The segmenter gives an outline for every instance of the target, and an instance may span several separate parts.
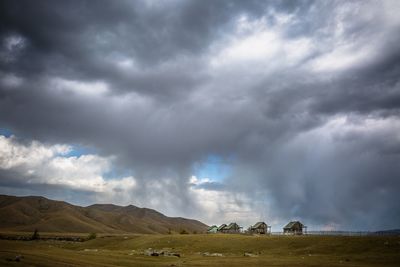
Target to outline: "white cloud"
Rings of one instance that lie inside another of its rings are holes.
[[[125,70],[129,71],[135,68],[136,66],[135,62],[131,59],[127,58],[115,62],[116,66],[123,70]]]
[[[326,140],[339,140],[349,135],[366,136],[370,138],[378,135],[387,134],[391,136],[390,140],[400,141],[400,121],[397,117],[377,118],[373,117],[355,118],[345,115],[336,116],[320,127],[316,128],[309,132],[305,132],[304,135],[314,135],[319,136],[319,139]]]
[[[272,70],[279,70],[305,63],[304,68],[316,73],[342,71],[368,64],[378,57],[382,50],[382,40],[387,39],[393,34],[392,29],[400,25],[396,11],[400,9],[398,1],[386,1],[382,2],[373,2],[368,5],[356,2],[342,4],[334,10],[332,15],[325,27],[321,28],[314,34],[306,37],[288,38],[285,32],[290,29],[296,22],[296,16],[271,12],[269,16],[274,17],[275,23],[271,24],[265,16],[258,19],[251,19],[246,16],[240,16],[236,22],[236,31],[226,38],[222,39],[221,43],[214,47],[215,52],[210,60],[210,65],[218,70],[225,69],[237,69],[241,72],[245,71],[248,75],[249,69],[256,75],[265,74]],[[352,33],[354,25],[372,25],[374,33],[372,40],[369,31]],[[317,57],[308,62],[303,60],[318,52]]]
[[[4,169],[19,168],[23,168],[28,169],[39,165],[43,162],[45,162],[55,157],[59,154],[64,154],[68,153],[71,149],[70,147],[63,145],[44,146],[38,142],[34,141],[27,145],[19,144],[14,136],[8,137],[0,135],[0,152],[1,150],[0,159],[0,168]]]
[[[312,70],[318,72],[324,72],[339,71],[354,67],[356,67],[366,63],[372,57],[376,56],[377,51],[375,46],[369,44],[361,45],[352,43],[354,44],[349,44],[339,45],[335,47],[332,51],[324,54],[318,57],[310,62]]]
[[[41,184],[58,185],[73,189],[84,190],[107,194],[114,194],[114,190],[129,191],[136,186],[136,180],[130,176],[119,178],[106,178],[105,174],[111,170],[112,166],[112,158],[107,158],[94,155],[82,155],[78,157],[68,157],[67,155],[73,148],[66,145],[46,145],[36,141],[27,144],[23,144],[19,142],[12,136],[8,138],[0,135],[0,168],[17,172],[22,176],[26,183],[35,184]]]
[[[193,175],[189,181],[191,185],[189,192],[193,199],[198,204],[199,214],[202,214],[202,220],[209,225],[236,222],[245,227],[245,228],[250,225],[261,219],[259,211],[257,209],[258,207],[253,200],[249,198],[246,194],[227,191],[222,191],[210,190],[199,187],[201,184],[212,182],[212,180],[208,178],[204,179],[199,179]]]
[[[309,63],[312,71],[317,72],[337,72],[368,65],[381,55],[384,48],[382,40],[387,40],[392,38],[398,34],[396,29],[400,24],[398,13],[400,6],[398,1],[370,1],[366,4],[362,2],[347,2],[340,5],[336,8],[331,22],[325,28],[319,30],[329,37],[323,39],[319,45],[321,54]],[[355,31],[358,26],[361,30]]]
[[[87,95],[91,96],[100,95],[107,93],[109,90],[108,85],[104,82],[100,81],[90,82],[84,82],[72,80],[62,79],[64,78],[52,78],[51,83],[52,88],[57,90],[68,91],[76,94],[83,95]]]
[[[6,48],[8,51],[19,50],[23,48],[26,44],[26,40],[23,36],[19,35],[10,35],[4,39],[4,44]]]
[[[240,17],[237,21],[236,30],[228,39],[221,42],[225,45],[220,45],[215,48],[217,51],[210,61],[212,67],[217,68],[234,68],[255,69],[260,68],[260,71],[264,73],[269,70],[274,70],[292,66],[299,63],[313,52],[315,49],[312,39],[303,37],[289,39],[285,37],[284,32],[290,26],[293,16],[278,14],[273,14],[276,19],[277,23],[271,26],[265,16],[259,19],[250,20],[245,16]]]
[[[242,39],[237,39],[232,42],[226,49],[224,49],[221,55],[222,60],[231,61],[249,61],[253,60],[260,61],[266,60],[276,54],[279,50],[279,38],[275,32],[264,30],[266,31],[256,32],[249,36]]]

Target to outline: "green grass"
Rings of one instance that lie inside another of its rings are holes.
[[[400,237],[348,237],[316,236],[253,236],[216,234],[214,235],[132,235],[108,237],[101,237],[85,242],[37,241],[14,241],[0,240],[0,266],[7,266],[400,266]],[[181,258],[173,257],[153,257],[140,254],[149,248],[160,250],[165,248],[181,254]],[[203,252],[216,253],[222,253],[223,257],[209,257],[203,256]],[[25,257],[19,262],[12,261],[17,254]],[[244,257],[245,252],[251,253],[257,257]]]

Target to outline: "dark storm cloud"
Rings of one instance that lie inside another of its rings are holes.
[[[103,156],[115,155],[115,167],[132,171],[141,190],[135,192],[135,199],[170,198],[183,213],[200,216],[193,211],[197,204],[192,198],[188,179],[193,173],[193,166],[211,155],[234,158],[229,181],[199,183],[192,188],[243,194],[255,201],[260,195],[270,207],[269,214],[281,220],[297,217],[315,225],[332,223],[355,228],[397,227],[400,219],[393,211],[400,209],[396,189],[400,187],[398,162],[399,138],[395,131],[399,129],[400,85],[399,51],[400,24],[395,14],[395,2],[255,1],[85,1],[77,2],[55,1],[2,1],[0,8],[0,123],[18,136],[51,144],[77,144],[93,147]],[[260,38],[267,38],[260,54],[249,60],[247,56],[261,48],[256,45],[241,56],[241,41],[254,35],[251,45]],[[166,193],[157,195],[148,181],[159,181]],[[10,179],[2,178],[2,185],[17,188]],[[359,225],[364,220],[370,220],[368,227]],[[300,50],[305,42],[305,51]]]
[[[130,2],[122,1],[117,4],[106,1],[99,1],[95,4],[88,2],[72,3],[57,1],[46,1],[39,3],[27,1],[9,2],[5,1],[3,5],[1,17],[2,33],[3,38],[10,34],[19,34],[28,40],[28,47],[25,53],[30,57],[19,61],[14,66],[14,70],[20,72],[44,72],[54,74],[72,75],[73,78],[88,79],[101,79],[114,78],[113,82],[123,78],[120,73],[116,72],[104,61],[104,57],[133,57],[141,65],[151,67],[160,62],[166,61],[177,56],[201,53],[206,50],[212,41],[225,30],[229,30],[229,22],[241,12],[260,13],[257,9],[258,4],[250,2],[244,10],[239,9],[243,4],[233,2],[228,4],[212,1],[208,4],[193,1],[147,4],[141,1]],[[135,84],[137,77],[131,77],[128,88],[116,88],[114,89],[140,90],[147,85]],[[147,87],[151,87],[151,83],[145,78],[143,82],[148,84]],[[20,16],[20,12],[29,12],[28,16]],[[32,69],[32,59],[36,64]],[[164,83],[159,80],[158,87]],[[169,74],[167,79],[173,79]]]
[[[251,172],[252,177],[257,177],[258,184],[264,184],[258,188],[264,191],[265,195],[273,195],[273,207],[278,205],[281,209],[274,209],[273,213],[279,217],[291,217],[304,218],[304,214],[312,214],[313,221],[308,224],[326,224],[330,223],[344,225],[349,229],[374,229],[378,226],[386,228],[395,227],[399,221],[400,217],[391,212],[398,209],[396,192],[398,185],[399,170],[397,166],[400,159],[400,155],[397,150],[388,153],[385,148],[397,148],[396,134],[390,128],[379,133],[364,133],[351,130],[341,130],[344,132],[336,132],[337,130],[330,129],[328,138],[318,137],[326,130],[319,130],[315,133],[308,134],[282,145],[281,149],[273,149],[274,154],[262,162],[249,164],[246,169],[257,168],[257,172]],[[390,214],[391,220],[381,219]]]

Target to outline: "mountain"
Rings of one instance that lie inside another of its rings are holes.
[[[178,217],[168,217],[154,210],[145,208],[140,208],[132,205],[126,206],[120,206],[108,204],[97,204],[86,207],[75,206],[66,202],[52,200],[42,197],[35,196],[21,197],[0,195],[0,231],[33,231],[35,228],[42,232],[59,232],[82,233],[96,232],[97,233],[144,233],[149,234],[175,232],[179,232],[183,230],[190,232],[204,232],[208,226],[196,220],[187,219]]]
[[[390,230],[384,230],[375,232],[375,234],[380,235],[400,235],[400,229],[392,229]]]

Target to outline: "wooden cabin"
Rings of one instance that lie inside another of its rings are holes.
[[[307,227],[300,222],[298,221],[290,221],[283,229],[283,233],[286,234],[295,234],[299,235],[303,234],[303,229],[304,229]]]
[[[255,234],[270,234],[270,231],[271,227],[269,226],[264,222],[257,222],[257,223],[249,228],[249,232]]]
[[[210,227],[209,227],[207,231],[207,233],[217,233],[218,231],[218,226],[214,225]]]
[[[233,222],[234,223],[231,223],[227,226],[225,226],[222,232],[225,233],[240,233],[240,229],[243,227],[240,227],[237,223]]]

